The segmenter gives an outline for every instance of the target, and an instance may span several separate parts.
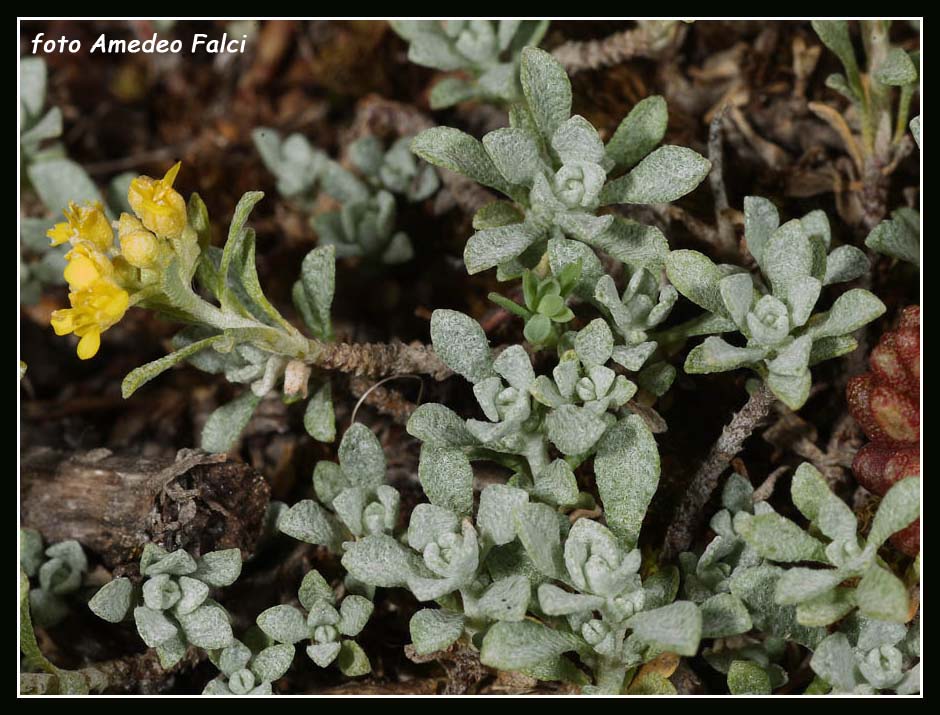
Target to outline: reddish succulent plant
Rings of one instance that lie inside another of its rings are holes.
[[[846,389],[850,412],[871,441],[860,449],[853,462],[853,470],[860,484],[873,493],[883,496],[893,484],[905,477],[920,474],[920,306],[909,306],[903,310],[897,329],[884,334],[870,356],[870,372],[851,378]],[[914,556],[920,551],[919,519],[894,537],[892,541],[902,552]]]

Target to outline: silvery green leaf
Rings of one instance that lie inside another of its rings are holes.
[[[570,466],[562,459],[556,459],[534,476],[533,494],[540,500],[556,506],[566,506],[573,505],[578,501],[579,495],[577,480]]]
[[[602,246],[600,237],[604,235],[614,223],[615,217],[611,215],[597,216],[578,211],[568,211],[554,214],[554,222],[566,235],[574,239],[590,244],[595,243]]]
[[[29,577],[34,577],[37,573],[44,560],[43,542],[40,533],[34,529],[20,529],[19,533],[20,537],[20,565]]]
[[[362,536],[365,530],[363,523],[363,512],[369,501],[370,495],[368,490],[360,487],[350,487],[340,492],[332,502],[331,507],[338,518],[354,536]]]
[[[666,566],[659,569],[645,580],[643,584],[643,608],[652,609],[664,606],[674,601],[679,589],[680,581],[679,569],[674,566]]]
[[[460,449],[443,448],[424,444],[421,449],[418,474],[423,490],[431,502],[461,515],[470,514],[473,504],[473,471],[467,456]]]
[[[357,677],[368,674],[371,670],[371,664],[363,649],[354,641],[350,640],[344,640],[341,644],[341,649],[337,659],[338,667],[343,674],[348,677]]]
[[[128,578],[122,577],[111,581],[98,590],[88,603],[89,608],[100,618],[111,623],[117,623],[124,619],[130,609],[134,590],[132,582]]]
[[[900,47],[890,47],[880,63],[874,68],[873,77],[876,81],[889,86],[901,86],[915,84],[918,79],[918,70],[908,53]]]
[[[524,618],[529,601],[531,591],[528,579],[523,574],[496,580],[490,585],[479,599],[477,606],[485,618],[500,621],[520,621]]]
[[[607,429],[607,422],[585,408],[573,405],[563,405],[551,411],[545,419],[545,428],[548,439],[565,455],[578,455],[590,451]]]
[[[165,552],[161,555],[156,555],[145,565],[142,558],[140,571],[143,575],[150,576],[161,574],[180,575],[191,574],[197,569],[196,561],[184,550],[180,549],[169,553]]]
[[[352,424],[344,435],[340,444],[338,452],[339,463],[344,473],[349,479],[351,485],[367,488],[375,488],[385,482],[386,461],[381,445],[372,430],[360,423]]]
[[[497,200],[486,204],[476,211],[472,220],[472,227],[476,230],[480,230],[499,227],[522,222],[525,217],[524,213],[512,202],[501,200]]]
[[[721,593],[715,595],[703,602],[700,606],[702,618],[702,630],[701,634],[703,638],[721,638],[740,634],[749,631],[752,627],[752,621],[745,605],[735,596],[729,593]]]
[[[444,650],[461,637],[464,627],[464,617],[461,613],[437,609],[421,609],[414,614],[409,623],[409,628],[415,652],[420,655],[425,655]]]
[[[164,671],[172,668],[182,659],[186,652],[187,648],[187,644],[180,634],[176,634],[168,640],[155,647],[159,662]]]
[[[65,158],[54,158],[30,164],[26,169],[29,179],[44,205],[50,212],[58,214],[72,201],[81,204],[101,200],[101,195],[94,183],[82,167],[73,161]]]
[[[292,644],[275,644],[260,651],[252,660],[250,669],[257,679],[264,683],[270,683],[282,677],[290,667],[295,654],[295,650]]]
[[[765,562],[756,567],[738,567],[730,580],[731,592],[746,604],[755,627],[776,637],[797,642],[811,649],[826,635],[825,629],[804,627],[797,622],[795,608],[791,605],[781,605],[775,601],[775,592],[780,577],[785,571],[779,567]]]
[[[371,616],[375,606],[369,599],[356,595],[347,595],[340,605],[340,620],[337,627],[341,634],[351,637],[356,636],[364,627]]]
[[[462,131],[447,127],[433,127],[422,132],[415,137],[411,144],[412,152],[429,163],[464,175],[485,186],[490,187],[511,196],[513,192],[509,184],[499,171],[480,141]]]
[[[835,587],[845,579],[846,574],[837,569],[827,569],[819,570],[797,567],[785,571],[778,580],[775,592],[775,601],[782,605],[794,605],[816,597]]]
[[[777,398],[792,410],[797,410],[802,407],[808,398],[812,382],[809,370],[805,370],[801,373],[793,376],[770,373],[766,380],[766,384]]]
[[[478,323],[465,314],[450,310],[438,309],[433,312],[431,320],[430,331],[433,345],[436,353],[449,367],[469,381],[475,383],[493,374],[490,350],[486,335]]]
[[[433,403],[426,403],[419,406],[412,414],[408,421],[406,428],[409,434],[425,443],[438,446],[457,447],[464,447],[476,445],[476,441],[466,428],[463,419],[444,405]]]
[[[329,339],[332,334],[330,313],[335,290],[335,246],[328,245],[315,248],[308,253],[302,261],[300,283],[303,289],[303,295],[307,308],[303,313],[308,328],[320,339]]]
[[[654,341],[647,341],[631,347],[623,346],[614,346],[611,357],[614,361],[630,371],[639,371],[656,350],[658,344]]]
[[[542,136],[547,140],[553,136],[560,125],[569,118],[571,112],[572,94],[570,82],[564,68],[548,53],[533,47],[525,47],[521,53],[520,78],[524,95],[530,112]]]
[[[755,298],[755,294],[752,277],[747,273],[737,273],[725,277],[719,281],[718,286],[720,295],[727,312],[737,325],[743,328],[746,324],[746,317],[751,308]]]
[[[306,431],[315,439],[322,442],[334,442],[336,435],[335,417],[331,393],[331,384],[328,380],[321,384],[308,401],[304,413],[303,421]]]
[[[256,622],[259,628],[267,635],[278,643],[293,644],[310,637],[304,614],[294,606],[281,604],[267,609],[257,616]]]
[[[919,694],[921,690],[920,662],[918,663],[905,673],[902,679],[895,687],[895,692],[899,695],[910,695]]]
[[[224,608],[217,604],[211,603],[206,603],[189,613],[176,615],[185,635],[187,642],[195,646],[206,649],[224,648],[232,642],[233,635],[228,615]]]
[[[811,354],[812,338],[807,334],[794,340],[786,347],[778,352],[777,357],[767,362],[767,367],[770,373],[785,376],[801,376],[806,372]]]
[[[47,112],[27,130],[20,134],[20,145],[25,154],[29,155],[31,143],[36,148],[43,141],[61,136],[63,128],[62,112],[57,106]]]
[[[853,246],[845,245],[837,248],[827,256],[826,273],[822,284],[827,285],[854,280],[868,272],[870,264],[866,255],[859,249]]]
[[[203,580],[199,580],[185,576],[180,576],[177,581],[181,594],[181,596],[174,609],[177,614],[186,614],[191,612],[204,603],[209,593],[209,585]]]
[[[857,341],[849,335],[830,337],[814,340],[810,356],[809,365],[813,366],[821,362],[838,357],[854,351],[858,346]]]
[[[910,605],[907,589],[902,581],[887,569],[877,565],[872,565],[864,574],[855,591],[855,598],[861,614],[869,618],[891,622],[902,623],[907,621]]]
[[[834,633],[821,642],[815,651],[810,662],[812,670],[832,686],[835,692],[851,693],[858,683],[856,665],[855,652],[844,633]]]
[[[565,615],[589,612],[596,610],[604,605],[605,599],[599,596],[569,592],[549,583],[545,583],[539,586],[538,592],[539,604],[543,612],[549,615]]]
[[[413,509],[410,520],[407,535],[408,544],[417,551],[423,551],[428,544],[437,540],[439,536],[449,533],[457,533],[461,521],[457,514],[446,508],[432,504],[419,504]]]
[[[669,203],[692,191],[704,180],[711,168],[711,163],[693,150],[683,147],[668,145],[657,149],[643,159],[625,175],[607,184],[601,194],[601,205],[607,205],[619,203],[640,204]]]
[[[753,511],[753,498],[754,490],[749,480],[745,477],[736,473],[732,473],[727,479],[723,488],[721,496],[721,502],[722,506],[733,514],[742,511]]]
[[[910,130],[919,149],[921,145],[921,116],[916,116],[910,122],[909,124]]]
[[[604,145],[595,129],[583,116],[575,115],[562,122],[551,137],[551,146],[563,164],[574,162],[583,161],[601,165],[605,163],[605,154]]]
[[[524,490],[501,484],[490,484],[481,492],[476,522],[483,538],[495,545],[500,545],[509,543],[515,539],[516,533],[513,514],[516,508],[528,502],[528,495]],[[456,520],[453,527],[456,528]]]
[[[44,60],[39,57],[25,57],[20,60],[20,102],[25,114],[29,117],[34,117],[39,115],[45,103],[47,80],[47,68]]]
[[[502,670],[516,670],[534,666],[567,652],[585,650],[588,646],[582,639],[570,633],[555,630],[534,621],[525,620],[518,622],[500,622],[493,625],[484,637],[480,654],[481,663]]]
[[[614,161],[618,168],[629,169],[650,153],[661,141],[666,131],[668,116],[666,101],[662,96],[654,95],[639,101],[621,122],[606,146],[606,155]]]
[[[727,315],[719,290],[719,283],[723,277],[721,270],[709,259],[701,253],[691,250],[677,250],[669,252],[666,261],[667,276],[674,287],[685,297],[706,310],[723,316]]]
[[[829,500],[837,497],[831,493],[827,483],[821,473],[810,463],[804,462],[797,469],[794,475],[791,487],[791,496],[794,504],[806,518],[812,521],[817,521],[823,505]]]
[[[645,267],[657,270],[662,266],[669,249],[668,241],[658,228],[618,217],[614,218],[609,230],[587,241],[592,246],[599,248],[634,269]]]
[[[548,407],[556,408],[568,402],[568,398],[562,396],[556,384],[546,375],[538,375],[529,388],[530,394],[540,403]]]
[[[731,345],[721,338],[716,336],[711,336],[689,353],[684,366],[685,371],[690,374],[706,374],[731,370],[751,365],[760,361],[766,356],[766,350],[758,347],[737,347]]]
[[[691,656],[696,654],[702,631],[702,615],[698,607],[694,603],[687,601],[679,601],[657,609],[641,612],[631,617],[626,624],[633,632],[633,636],[643,643],[661,650],[673,652],[682,655]]]
[[[799,604],[796,609],[797,621],[806,626],[827,626],[840,620],[856,607],[855,595],[852,589],[837,587]]]
[[[201,437],[201,446],[205,451],[217,453],[226,452],[233,447],[250,419],[261,399],[250,390],[246,390],[238,397],[213,411],[204,425]]]
[[[771,236],[779,226],[779,214],[773,203],[762,197],[749,196],[744,198],[745,236],[748,249],[759,265],[763,265],[763,252]]]
[[[852,332],[874,320],[883,314],[886,309],[884,305],[878,298],[868,291],[863,289],[852,289],[839,296],[829,311],[814,317],[806,330],[816,341],[821,338],[839,336]]]
[[[766,670],[758,664],[752,661],[742,660],[736,660],[731,663],[728,673],[728,686],[732,695],[768,695],[772,692],[770,677]]]
[[[475,98],[478,93],[478,89],[473,83],[454,77],[445,77],[434,85],[428,97],[429,103],[432,110],[444,109],[464,101]]]
[[[467,240],[464,252],[464,260],[468,273],[472,275],[497,266],[519,256],[542,236],[533,227],[526,223],[519,223],[478,231]]]
[[[551,578],[564,578],[565,570],[562,552],[558,513],[548,505],[536,503],[526,503],[518,506],[514,512],[515,530],[536,568],[543,574]]]
[[[734,520],[735,529],[740,536],[763,557],[777,562],[813,561],[826,562],[825,547],[821,542],[811,536],[790,520],[775,513],[769,513],[752,516],[745,513],[739,513]]]
[[[237,639],[233,639],[233,642],[227,647],[218,652],[217,657],[214,653],[210,653],[210,659],[224,675],[230,675],[247,667],[252,657],[251,649]]]
[[[490,132],[483,137],[483,145],[498,170],[511,185],[531,185],[536,173],[542,170],[543,164],[537,145],[531,136],[523,129],[507,127]]]
[[[306,653],[315,664],[323,668],[327,667],[338,657],[341,647],[341,642],[328,642],[330,643],[314,644],[308,645],[306,649]]]
[[[389,587],[404,586],[409,578],[418,568],[416,555],[390,536],[382,534],[374,534],[354,542],[345,544],[346,550],[342,558],[342,565],[356,579],[372,586]]]
[[[919,213],[911,211],[915,220],[911,221],[903,220],[901,210],[893,212],[891,219],[884,220],[875,227],[864,241],[867,247],[880,253],[905,261],[919,267],[920,263],[920,246]]]
[[[324,460],[317,463],[314,468],[313,483],[316,496],[323,504],[330,505],[333,501],[342,491],[350,486],[349,479],[338,464]]]
[[[628,415],[608,430],[598,445],[595,467],[598,490],[603,504],[608,525],[618,537],[631,545],[636,543],[645,514],[659,481],[660,467],[659,455],[655,440],[642,418],[637,415]]]
[[[305,574],[298,592],[298,597],[301,604],[306,610],[311,611],[315,603],[324,601],[331,604],[335,599],[333,590],[329,584],[320,573],[316,569],[312,569]]]
[[[838,56],[845,69],[851,86],[860,92],[861,88],[857,63],[855,52],[849,32],[847,21],[843,20],[834,21],[814,20],[812,24],[814,30],[825,45]]]
[[[177,634],[177,626],[163,613],[143,606],[139,606],[134,609],[135,623],[139,634],[148,647],[155,647],[167,641]]]
[[[668,391],[675,379],[677,372],[673,366],[667,363],[661,361],[647,366],[643,368],[637,377],[637,384],[646,391],[658,397],[660,397]]]
[[[602,365],[609,360],[613,349],[613,336],[605,320],[598,318],[593,320],[584,328],[578,332],[574,340],[574,348],[584,366]]]
[[[212,587],[222,587],[227,586],[235,582],[241,573],[242,563],[240,549],[234,548],[206,553],[196,561],[197,569],[191,576],[202,581]]]
[[[142,590],[144,603],[148,608],[158,611],[168,610],[179,600],[181,595],[179,585],[167,574],[161,574],[145,580]]]
[[[337,545],[338,535],[334,526],[327,512],[313,500],[302,500],[283,513],[277,523],[278,530],[291,537],[308,543],[322,545],[333,548]]]
[[[521,392],[527,392],[535,377],[530,359],[524,348],[520,345],[512,345],[501,352],[493,362],[493,369],[505,379],[507,383]]]
[[[320,181],[323,191],[339,202],[348,205],[369,200],[371,192],[365,183],[352,173],[333,160],[326,159],[322,163],[320,177]]]
[[[889,536],[905,528],[920,516],[920,477],[907,477],[892,486],[880,503],[868,537],[868,543],[877,547],[886,541]]]

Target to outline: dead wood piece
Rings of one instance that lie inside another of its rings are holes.
[[[741,450],[745,441],[768,415],[775,398],[765,384],[761,385],[726,426],[692,479],[672,522],[668,528],[663,549],[663,558],[669,560],[690,547],[696,530],[703,519],[703,509],[717,486],[720,477],[732,460]]]
[[[196,555],[218,549],[239,548],[246,559],[252,553],[260,535],[270,493],[262,474],[242,463],[228,460],[225,455],[211,455],[193,450],[182,450],[173,462],[151,460],[101,449],[79,454],[69,454],[45,448],[25,454],[21,464],[21,525],[39,530],[48,543],[74,538],[95,554],[110,568],[127,565],[138,557],[143,545],[151,541],[169,550],[183,548]]]
[[[328,370],[334,370],[358,376],[380,377],[408,373],[428,374],[438,380],[443,380],[454,373],[443,363],[430,346],[416,343],[412,344],[394,342],[389,344],[379,343],[322,343],[314,361],[317,367]]]

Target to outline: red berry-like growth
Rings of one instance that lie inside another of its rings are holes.
[[[853,462],[853,469],[860,484],[873,493],[883,496],[893,484],[906,477],[920,474],[920,306],[909,306],[903,310],[897,329],[884,334],[870,356],[870,371],[850,380],[847,387],[849,411],[871,441],[860,449]],[[920,551],[919,520],[894,536],[891,541],[904,553],[914,556]]]

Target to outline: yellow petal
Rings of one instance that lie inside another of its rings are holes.
[[[51,240],[51,246],[57,246],[68,242],[73,232],[70,224],[66,222],[56,224],[45,233]]]
[[[64,276],[69,285],[72,290],[81,290],[87,288],[96,280],[100,278],[101,274],[94,262],[90,258],[85,255],[79,254],[71,254],[70,260],[64,271]]]
[[[100,346],[100,333],[96,331],[91,331],[81,338],[77,347],[77,354],[80,359],[85,360],[89,359],[95,355],[98,351]]]
[[[60,336],[68,334],[74,331],[73,310],[71,309],[56,310],[52,313],[50,322],[56,334]]]
[[[181,167],[181,161],[179,161],[169,169],[166,173],[161,181],[168,188],[172,187],[176,177]]]

